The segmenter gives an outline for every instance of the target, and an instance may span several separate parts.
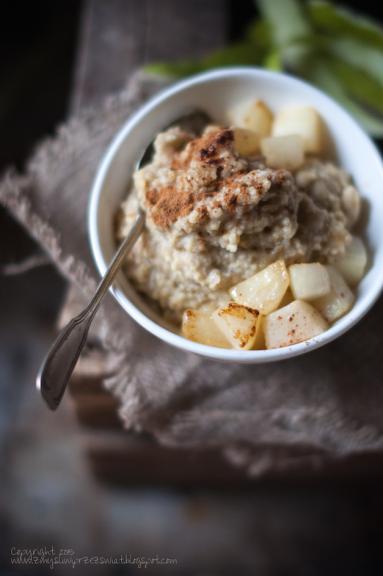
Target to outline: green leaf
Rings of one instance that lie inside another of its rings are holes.
[[[215,52],[199,60],[187,60],[171,63],[164,63],[164,62],[149,64],[144,68],[147,72],[152,73],[177,77],[181,77],[214,68],[237,65],[251,65],[260,64],[261,60],[257,55],[256,47],[252,43],[246,42],[237,43]]]
[[[262,16],[269,24],[275,45],[281,48],[289,45],[296,40],[309,34],[311,30],[310,25],[303,10],[301,2],[297,0],[257,0],[257,5]]]
[[[345,91],[362,104],[383,115],[383,87],[381,83],[377,81],[364,70],[339,60],[331,58],[328,63],[329,66],[339,79],[344,87]]]
[[[262,19],[254,19],[248,26],[244,35],[244,41],[253,44],[257,46],[259,50],[265,51],[265,52],[273,47],[273,43],[271,26],[266,20]]]
[[[307,11],[312,25],[318,30],[327,33],[333,37],[344,36],[367,43],[378,48],[383,48],[383,28],[373,21],[342,7],[337,6],[329,2],[322,0],[313,0],[308,4]]]
[[[316,61],[313,65],[308,73],[306,78],[313,83],[329,94],[348,110],[363,127],[374,137],[383,137],[383,120],[367,111],[349,96],[345,90],[343,85],[338,76],[331,68],[327,62]]]
[[[199,60],[188,60],[172,63],[156,63],[146,66],[145,70],[150,73],[162,74],[171,76],[180,77],[196,73],[210,69],[215,68],[239,65],[260,65],[262,61],[263,53],[258,53],[257,48],[253,43],[246,42],[237,43],[215,52]]]
[[[144,70],[150,73],[158,74],[176,77],[181,77],[200,72],[213,68],[241,65],[261,65],[266,55],[272,48],[269,25],[265,21],[259,20],[251,23],[245,35],[244,40],[228,46],[222,49],[216,51],[200,59],[185,60],[176,62],[160,62],[147,65]]]
[[[197,62],[191,61],[180,61],[175,63],[159,62],[155,62],[144,66],[144,71],[149,74],[153,74],[166,76],[178,78],[194,74],[204,70],[205,69],[202,64]]]
[[[262,59],[262,54],[259,53],[255,44],[248,42],[243,42],[227,46],[227,47],[222,50],[215,52],[203,59],[204,65],[208,68],[224,66],[241,65],[249,65],[260,64]]]
[[[274,47],[280,50],[281,58],[284,66],[293,71],[300,73],[305,67],[312,51],[310,40],[312,33],[311,25],[307,17],[303,4],[298,0],[257,0],[258,7],[263,18],[268,22],[271,32]],[[305,42],[301,41],[305,38]]]
[[[327,43],[327,51],[333,55],[351,65],[364,70],[383,85],[383,49],[373,47],[351,39],[344,38],[344,39],[329,40]]]
[[[281,54],[279,50],[275,49],[267,54],[263,61],[263,65],[264,67],[274,71],[282,71],[283,68]]]

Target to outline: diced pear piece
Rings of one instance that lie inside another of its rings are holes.
[[[243,128],[234,128],[234,147],[237,153],[242,156],[253,156],[259,152],[260,144],[260,139],[258,133],[252,130],[247,129]]]
[[[292,107],[288,107],[282,110],[276,115],[272,130],[272,136],[282,136],[294,134],[299,135],[303,138],[305,152],[317,154],[324,151],[325,141],[325,128],[322,120],[318,112],[313,108],[309,106],[296,106]]]
[[[361,280],[364,275],[366,269],[368,258],[366,247],[361,239],[357,237],[353,237],[351,242],[347,247],[344,255],[337,260],[334,265],[344,278],[349,285],[354,286]]]
[[[326,267],[319,263],[302,263],[300,264],[294,264],[289,267],[290,281],[290,287],[295,299],[307,300],[310,301],[329,294],[330,290],[330,279]]]
[[[326,266],[327,270],[329,274],[331,289],[329,294],[319,299],[314,302],[315,306],[324,317],[324,318],[330,322],[335,321],[349,311],[353,304],[354,300],[354,295],[339,272],[333,266]]]
[[[231,348],[230,344],[218,327],[216,323],[212,319],[210,314],[202,311],[188,309],[183,313],[182,326],[182,334],[189,339],[202,344],[224,348]]]
[[[233,348],[241,350],[248,350],[252,348],[256,339],[259,313],[255,310],[248,307],[237,304],[233,302],[229,302],[227,306],[217,309],[212,315],[213,320],[232,346]]]
[[[247,279],[234,286],[230,291],[231,296],[237,303],[254,309],[265,315],[277,309],[289,285],[289,275],[283,260],[279,260]]]
[[[289,346],[312,338],[322,333],[328,328],[328,324],[315,308],[309,303],[299,300],[294,300],[293,302],[284,307],[273,312],[264,318],[264,331],[266,344],[266,348],[270,349]]]
[[[235,126],[254,131],[258,134],[260,138],[263,138],[270,135],[273,121],[273,114],[267,105],[261,100],[253,100],[241,104],[233,109],[229,115],[230,122]]]
[[[278,169],[281,168],[292,170],[298,169],[304,163],[304,145],[302,137],[299,135],[287,135],[283,136],[275,136],[262,139],[261,144],[261,150],[263,155],[264,155],[267,166]]]

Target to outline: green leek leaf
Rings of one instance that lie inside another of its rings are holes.
[[[268,69],[275,71],[282,71],[283,69],[281,54],[279,50],[274,50],[269,52],[266,56],[263,61],[263,66]]]
[[[375,137],[383,137],[383,121],[363,108],[349,96],[345,90],[341,81],[336,73],[332,71],[330,66],[325,62],[316,62],[307,75],[307,79],[329,94],[348,110],[355,118],[369,133]]]
[[[308,4],[307,11],[311,23],[318,31],[327,33],[333,37],[343,36],[347,36],[353,39],[362,41],[378,48],[383,48],[383,28],[371,20],[342,7],[337,6],[332,3],[322,0],[313,0]]]
[[[261,64],[261,57],[257,56],[257,51],[255,46],[247,41],[241,43],[237,43],[215,52],[199,60],[188,60],[164,63],[164,62],[149,64],[143,69],[149,73],[160,74],[169,76],[180,77],[204,71],[213,68],[237,65],[257,65]]]
[[[257,0],[257,5],[263,18],[270,26],[273,40],[275,45],[281,48],[289,45],[296,40],[309,34],[311,30],[311,28],[301,4],[298,0]]]
[[[358,67],[364,70],[383,85],[383,50],[375,47],[370,46],[354,40],[345,38],[343,39],[328,40],[327,45],[327,50],[334,56],[356,67]]]
[[[383,85],[371,76],[363,69],[349,65],[349,64],[339,60],[331,58],[328,65],[337,76],[341,82],[345,91],[362,104],[382,115],[383,115]]]
[[[311,26],[308,20],[302,3],[298,0],[257,0],[257,5],[263,18],[269,25],[274,46],[280,50],[282,62],[285,67],[298,73],[303,70],[310,56],[311,48],[309,40],[312,34]],[[306,42],[301,42],[302,39],[306,39]]]

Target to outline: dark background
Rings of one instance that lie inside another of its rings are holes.
[[[1,2],[0,62],[0,168],[2,172],[11,165],[21,169],[36,142],[53,133],[56,125],[67,117],[71,104],[70,99],[82,2],[74,0],[35,2]],[[305,567],[299,574],[364,574],[383,569],[381,558],[382,519],[383,515],[382,478],[372,477],[366,471],[363,480],[350,478],[339,481],[273,483],[270,487],[261,486],[252,493],[228,496],[238,506],[247,506],[254,495],[257,506],[263,506],[264,518],[273,535],[267,543],[267,532],[263,544],[272,555],[274,547],[276,570],[267,573],[284,574],[283,566],[278,559],[279,554],[300,558]],[[55,317],[65,292],[65,282],[49,264],[19,276],[0,277],[0,390],[3,401],[0,416],[2,430],[18,417],[20,402],[29,396],[34,374],[43,353],[52,336]],[[0,267],[38,252],[35,242],[0,208]],[[240,35],[248,20],[255,12],[252,1],[229,1],[230,16],[229,38],[234,39]],[[381,14],[379,4],[359,1],[346,3],[379,19]],[[5,518],[0,525],[0,546],[7,546],[9,529]],[[216,505],[224,506],[227,499],[225,495],[218,497]],[[17,528],[13,527],[12,538],[17,538]],[[207,499],[214,496],[204,492]],[[274,519],[276,527],[270,527]]]

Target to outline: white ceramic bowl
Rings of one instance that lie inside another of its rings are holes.
[[[90,196],[89,229],[91,247],[98,270],[103,275],[115,250],[113,230],[113,217],[121,201],[126,195],[134,166],[144,150],[153,137],[173,120],[193,108],[203,109],[217,122],[224,118],[227,110],[237,103],[253,97],[263,99],[275,111],[288,104],[309,104],[317,109],[325,121],[335,146],[339,164],[352,174],[357,187],[370,206],[368,222],[365,234],[372,256],[371,266],[359,286],[355,304],[349,312],[322,334],[306,342],[279,349],[259,351],[240,351],[217,348],[196,343],[180,336],[155,313],[151,310],[121,273],[111,289],[112,294],[126,312],[144,328],[162,340],[180,349],[218,360],[240,363],[259,363],[280,360],[299,355],[329,343],[355,325],[366,313],[378,298],[383,286],[383,169],[380,155],[370,139],[353,119],[337,103],[315,88],[302,81],[286,75],[253,68],[233,68],[211,71],[188,79],[173,85],[152,99],[127,121],[113,141],[100,164]]]

